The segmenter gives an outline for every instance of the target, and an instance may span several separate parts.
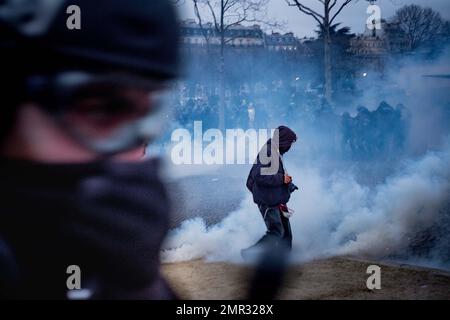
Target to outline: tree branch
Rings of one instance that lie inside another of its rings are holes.
[[[293,0],[294,2],[295,3],[291,3],[290,0],[285,0],[288,5],[289,6],[293,6],[297,7],[300,11],[314,18],[319,24],[319,25],[323,26],[323,24],[324,16],[315,11],[308,7],[307,7],[299,2],[299,0]]]
[[[344,8],[346,6],[351,2],[353,1],[351,0],[345,0],[343,4],[340,7],[336,13],[334,14],[329,23],[330,23],[330,26],[334,20],[340,13]]]

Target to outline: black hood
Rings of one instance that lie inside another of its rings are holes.
[[[294,143],[297,139],[297,137],[294,131],[289,128],[285,126],[280,126],[276,129],[278,129],[278,145],[280,153],[283,154],[287,152],[290,148],[293,142]]]

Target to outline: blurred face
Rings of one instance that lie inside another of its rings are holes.
[[[134,122],[147,115],[152,108],[151,101],[151,93],[140,89],[129,89],[113,88],[98,86],[93,86],[79,91],[67,107],[67,111],[62,114],[61,119],[64,124],[90,139],[104,139],[113,135],[115,130],[125,124]]]
[[[290,142],[292,143],[283,144],[279,146],[279,150],[281,154],[285,154],[286,153],[290,150],[292,146],[295,142],[295,141]]]
[[[56,117],[46,111],[38,105],[30,103],[22,105],[18,112],[14,128],[2,151],[4,156],[29,160],[52,163],[71,162],[83,162],[92,161],[104,158],[103,155],[90,146],[95,143],[113,143],[117,140],[123,139],[122,135],[131,136],[128,131],[135,130],[133,126],[152,112],[152,108],[156,108],[152,98],[153,92],[144,89],[97,85],[82,88],[76,91]],[[139,142],[130,140],[130,145],[119,152],[115,152],[107,157],[121,161],[140,161],[145,153],[145,141]]]
[[[289,151],[292,145],[292,142],[291,144],[284,146],[280,146],[279,149],[280,153],[283,154]]]

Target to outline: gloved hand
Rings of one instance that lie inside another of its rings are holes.
[[[290,193],[293,193],[294,191],[299,189],[295,184],[291,182],[288,186],[288,189]]]

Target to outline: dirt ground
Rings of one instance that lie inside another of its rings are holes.
[[[439,270],[407,266],[391,265],[343,257],[337,257],[291,266],[286,275],[283,287],[278,294],[278,299],[446,299],[450,299],[450,274]],[[207,263],[201,260],[187,262],[163,264],[163,273],[176,291],[185,299],[242,299],[246,297],[248,279],[251,275],[251,268],[247,266],[227,263]],[[381,267],[381,290],[369,290],[366,286],[366,280],[370,275],[365,272],[370,264],[375,264]]]

